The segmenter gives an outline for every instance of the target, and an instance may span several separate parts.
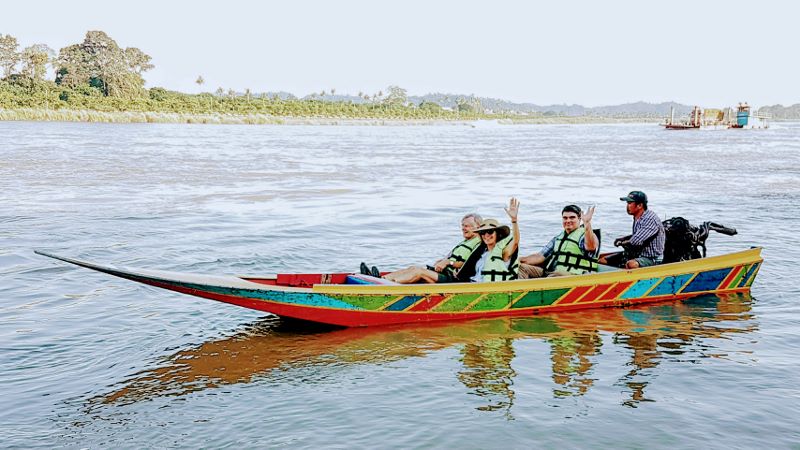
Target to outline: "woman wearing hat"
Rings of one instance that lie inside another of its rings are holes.
[[[459,281],[486,282],[516,279],[519,264],[517,258],[520,236],[517,220],[519,201],[515,198],[510,198],[509,206],[504,209],[511,220],[512,228],[500,224],[496,219],[485,219],[475,231],[481,238],[482,243],[472,254],[457,274]]]

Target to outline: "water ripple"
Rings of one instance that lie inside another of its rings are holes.
[[[793,255],[795,224],[800,217],[800,124],[785,124],[763,132],[669,133],[650,125],[443,127],[263,127],[0,122],[0,198],[4,207],[0,220],[0,386],[5,407],[0,412],[0,438],[4,447],[226,447],[566,447],[696,446],[699,441],[715,447],[795,446],[799,364],[796,355],[800,310]],[[714,235],[708,240],[711,255],[763,244],[765,261],[751,295],[701,297],[685,303],[526,318],[360,330],[309,329],[232,306],[216,304],[59,264],[32,254],[34,247],[109,264],[215,274],[355,270],[362,260],[387,270],[435,260],[459,239],[459,218],[468,211],[502,219],[508,196],[521,198],[522,252],[536,252],[560,227],[560,208],[566,203],[597,204],[596,223],[607,237],[628,234],[631,223],[617,198],[634,188],[648,192],[653,210],[664,217],[681,215],[693,222],[711,220],[739,229],[737,236]]]

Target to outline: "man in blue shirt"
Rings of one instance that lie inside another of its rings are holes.
[[[551,239],[539,252],[520,258],[519,278],[535,278],[544,276],[573,275],[597,271],[597,255],[599,251],[599,240],[592,230],[592,219],[595,209],[592,205],[584,215],[577,205],[566,205],[562,211],[562,219],[563,231]]]
[[[626,212],[633,217],[632,235],[616,239],[615,246],[623,246],[633,253],[628,255],[631,259],[625,262],[625,268],[631,269],[656,265],[661,263],[665,244],[665,231],[661,219],[652,211],[648,209],[648,200],[646,194],[641,191],[633,191],[619,200],[626,201]],[[601,263],[605,262],[601,259]]]

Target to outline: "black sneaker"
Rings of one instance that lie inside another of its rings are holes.
[[[371,270],[371,274],[372,276],[377,278],[381,278],[381,276],[380,272],[376,266],[372,266]]]
[[[367,265],[363,262],[361,262],[360,267],[360,273],[364,275],[370,275],[370,271]]]

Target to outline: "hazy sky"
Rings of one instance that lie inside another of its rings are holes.
[[[711,107],[729,106],[745,100],[756,106],[800,103],[800,66],[797,55],[800,44],[800,3],[793,1],[706,1],[611,1],[589,0],[553,1],[417,1],[314,1],[292,0],[255,2],[228,0],[219,2],[151,0],[125,2],[61,1],[5,2],[0,9],[0,33],[16,36],[22,47],[41,42],[56,50],[81,41],[88,30],[104,30],[122,47],[137,47],[154,58],[155,69],[144,74],[148,87],[160,86],[186,92],[200,91],[194,82],[200,74],[207,81],[202,90],[288,91],[300,96],[333,88],[339,93],[376,92],[390,85],[402,86],[413,96],[433,92],[470,94],[538,104],[575,103],[592,106],[641,101],[651,102],[674,101]]]

